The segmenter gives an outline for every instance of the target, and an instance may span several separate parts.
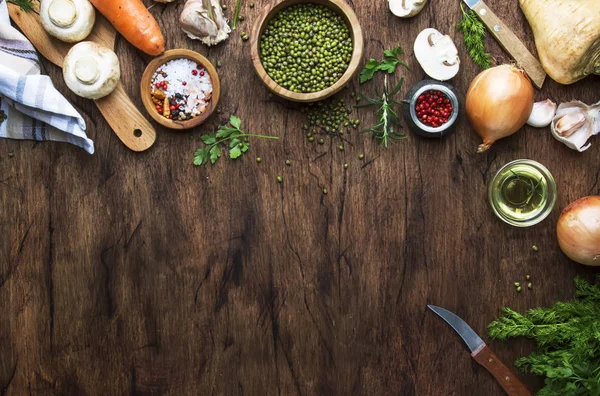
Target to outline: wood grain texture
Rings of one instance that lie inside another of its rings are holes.
[[[503,388],[507,395],[512,396],[531,396],[532,394],[513,372],[492,352],[490,348],[485,345],[483,345],[472,353],[472,358],[488,370]]]
[[[307,103],[321,101],[339,92],[350,82],[357,72],[362,60],[364,48],[364,41],[362,29],[354,11],[344,0],[280,0],[274,3],[264,2],[268,5],[263,8],[261,15],[257,17],[253,27],[250,41],[252,62],[257,75],[272,92],[285,99],[296,102]],[[339,13],[351,30],[353,45],[352,56],[348,68],[337,82],[330,87],[314,93],[297,93],[278,85],[268,74],[262,64],[260,56],[260,38],[271,20],[280,12],[290,6],[304,3],[313,3],[327,6]]]
[[[183,130],[197,127],[205,122],[217,108],[220,98],[220,80],[217,71],[210,61],[200,54],[193,51],[182,49],[168,50],[161,56],[153,59],[146,68],[140,80],[140,93],[144,107],[154,120],[165,127],[172,129]],[[151,82],[154,74],[162,65],[172,60],[183,58],[191,60],[204,67],[209,74],[212,85],[212,89],[211,99],[206,107],[205,112],[198,116],[185,121],[167,119],[156,111],[152,98]]]
[[[488,27],[490,33],[499,43],[512,57],[517,63],[521,67],[526,71],[529,77],[536,88],[541,89],[544,83],[546,77],[546,73],[538,59],[534,57],[524,44],[519,39],[497,15],[482,1],[473,6],[473,10]]]
[[[119,138],[128,148],[137,152],[146,150],[152,146],[156,139],[156,132],[153,126],[146,119],[131,100],[120,82],[115,91],[103,98],[94,101],[102,115]],[[25,12],[13,4],[8,4],[11,18],[44,57],[56,65],[62,67],[64,58],[72,46],[48,35],[41,25],[37,13],[39,9],[39,3],[35,3],[35,12]],[[113,49],[115,44],[116,32],[106,19],[97,12],[95,27],[85,41],[92,41],[109,49]],[[121,68],[124,68],[123,59],[120,59]]]
[[[521,310],[573,297],[572,278],[577,274],[591,276],[599,271],[574,264],[559,251],[554,228],[562,208],[581,196],[600,193],[600,139],[595,136],[592,147],[582,155],[563,146],[547,131],[528,127],[497,143],[486,154],[475,154],[480,140],[462,113],[455,133],[438,141],[411,137],[385,150],[377,146],[368,135],[348,134],[343,153],[336,138],[323,145],[307,143],[300,106],[274,98],[253,71],[249,44],[234,33],[225,44],[210,49],[187,38],[176,23],[184,2],[154,5],[150,10],[163,28],[168,48],[189,48],[206,56],[213,63],[221,59],[221,113],[187,135],[159,127],[159,138],[151,150],[135,154],[119,142],[92,102],[76,98],[63,84],[60,69],[44,60],[44,67],[59,89],[85,114],[97,152],[92,157],[73,145],[0,139],[0,392],[1,396],[40,395],[457,395],[503,395],[502,387],[474,361],[456,333],[426,308],[427,303],[443,306],[465,319],[512,370],[514,359],[533,350],[530,341],[494,342],[486,338],[486,328],[504,305]],[[417,17],[402,21],[388,12],[386,1],[353,0],[352,5],[365,32],[365,58],[381,58],[384,49],[402,45],[412,71],[399,71],[407,79],[402,94],[425,76],[412,54],[412,42],[421,30],[431,26],[455,38],[463,66],[453,83],[463,101],[469,82],[480,72],[468,58],[455,27],[462,13],[456,0],[433,0]],[[558,185],[558,202],[549,218],[531,229],[517,229],[496,219],[487,203],[486,184],[501,165],[518,158],[531,158],[549,167]],[[214,130],[236,112],[249,132],[280,135],[279,142],[253,140],[247,157],[200,168],[192,166],[193,151],[202,144],[198,136]],[[139,81],[149,60],[118,36],[115,49],[122,63],[124,88],[140,110]],[[548,80],[535,99],[598,101],[600,77],[591,77],[565,88]],[[533,37],[516,2],[487,1],[533,52]],[[238,32],[249,30],[268,0],[257,0],[253,10],[245,0]],[[352,90],[373,95],[383,87],[383,74],[342,93],[349,104]],[[532,275],[533,290],[516,293],[513,284],[528,274]],[[490,36],[487,47],[496,58],[510,59]],[[521,376],[532,391],[543,385],[535,376]],[[374,125],[373,114],[360,110],[361,125]],[[228,0],[229,18],[235,2]]]

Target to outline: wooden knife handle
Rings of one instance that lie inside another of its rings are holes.
[[[500,44],[517,62],[526,72],[534,85],[541,90],[546,77],[546,73],[539,61],[534,57],[520,40],[487,6],[483,1],[479,1],[472,9],[486,25],[494,37]]]
[[[471,354],[474,360],[487,369],[492,374],[508,395],[513,396],[531,396],[532,394],[520,380],[500,360],[485,344]]]
[[[117,87],[110,95],[94,101],[102,114],[110,126],[122,142],[130,149],[137,152],[146,150],[152,146],[156,139],[156,132],[154,128],[138,110],[134,103],[130,99],[124,89],[120,81]]]

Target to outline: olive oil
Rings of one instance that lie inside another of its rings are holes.
[[[490,203],[496,215],[509,224],[521,227],[531,226],[540,222],[549,214],[554,206],[556,198],[556,186],[553,178],[549,171],[542,165],[534,161],[528,160],[518,160],[510,163],[501,168],[491,182],[489,188],[489,197]]]

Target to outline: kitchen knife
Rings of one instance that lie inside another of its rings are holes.
[[[491,33],[500,44],[515,60],[526,72],[534,85],[539,89],[541,89],[547,74],[540,63],[528,50],[515,34],[497,17],[482,0],[463,0],[477,15],[480,19],[488,28]]]
[[[445,309],[431,305],[427,307],[443,319],[457,332],[467,345],[471,352],[472,358],[489,371],[499,383],[508,395],[522,396],[531,395],[533,394],[519,380],[500,360],[474,331],[471,327],[455,314]]]

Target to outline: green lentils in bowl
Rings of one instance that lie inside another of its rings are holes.
[[[291,91],[298,93],[312,93],[321,91],[335,84],[342,76],[347,69],[352,58],[353,44],[350,30],[341,16],[328,7],[310,3],[290,6],[279,12],[269,23],[260,39],[260,51],[262,64],[269,76],[279,85]]]

